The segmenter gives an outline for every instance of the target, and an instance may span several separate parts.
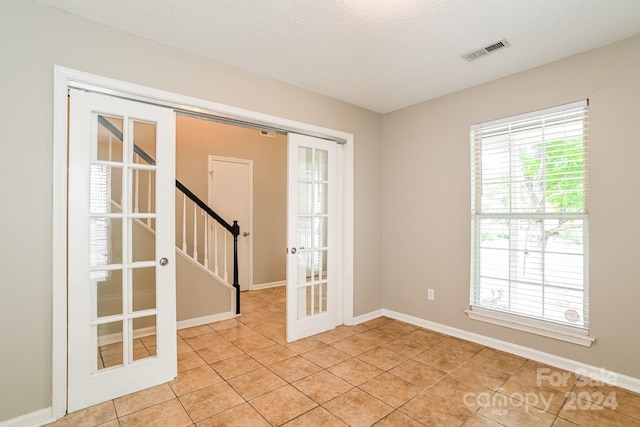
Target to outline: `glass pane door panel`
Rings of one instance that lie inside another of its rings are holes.
[[[312,278],[312,267],[313,269],[312,260],[312,252],[305,252],[303,253],[299,253],[298,257],[298,284],[310,283]]]
[[[156,209],[155,204],[155,192],[156,188],[155,183],[156,170],[144,170],[132,169],[130,178],[132,185],[132,190],[130,194],[129,206],[131,206],[134,213],[155,213]]]
[[[137,338],[133,340],[132,347],[132,361],[136,361],[155,356],[156,354],[156,345],[148,347],[144,345],[144,342],[150,342],[144,338],[155,337],[156,323],[156,315],[151,316],[148,316],[132,319],[133,330],[136,336],[143,336],[143,338]]]
[[[99,370],[123,365],[123,345],[121,339],[123,329],[122,326],[122,321],[112,322],[91,327],[96,337],[97,349],[97,370]]]
[[[298,217],[298,229],[297,227],[298,235],[298,244],[301,249],[308,248],[312,248],[313,236],[312,222],[313,218],[309,217]]]
[[[327,246],[327,217],[314,217],[313,220],[313,248],[321,248]]]
[[[151,165],[155,164],[156,154],[156,123],[132,120],[131,127],[132,128],[133,142],[138,149],[132,152],[132,159],[133,163],[140,164]]]
[[[309,182],[298,182],[298,214],[311,214],[313,209],[313,184]]]
[[[298,154],[298,180],[309,180],[313,179],[313,149],[306,147],[299,147]]]
[[[122,270],[118,269],[119,270],[104,270],[99,273],[105,273],[105,280],[101,281],[95,282],[96,300],[95,314],[93,317],[98,318],[115,315],[119,315],[123,313],[123,306],[122,299],[123,295],[122,290]]]
[[[328,198],[328,184],[324,183],[315,183],[314,188],[313,213],[316,214],[327,214],[328,204],[327,202]]]
[[[90,195],[89,199],[90,213],[96,214],[109,213],[116,213],[120,212],[121,191],[122,179],[122,169],[118,167],[113,167],[101,164],[92,164],[90,167]]]
[[[111,264],[120,264],[122,261],[122,219],[116,218],[95,217],[90,219],[89,224],[89,259],[90,267],[96,267],[105,266]]]
[[[94,157],[98,160],[114,162],[123,162],[123,144],[121,139],[123,128],[123,121],[122,117],[106,116],[100,115],[98,116],[97,155]]]
[[[129,219],[129,225],[132,236],[131,243],[131,262],[152,261],[156,259],[156,247],[155,234],[146,229],[143,224],[144,219]]]
[[[315,150],[315,165],[314,169],[315,173],[314,179],[321,181],[328,181],[328,152],[325,150]]]
[[[132,271],[132,302],[133,312],[152,309],[156,308],[156,267],[147,267],[145,268],[134,268]]]

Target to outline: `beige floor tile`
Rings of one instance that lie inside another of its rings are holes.
[[[119,421],[120,420],[116,419],[105,423],[97,425],[97,427],[119,427],[121,426]]]
[[[330,372],[355,386],[357,386],[383,373],[381,369],[375,367],[365,362],[358,359],[352,358],[326,369]]]
[[[232,357],[237,356],[244,354],[242,351],[229,342],[226,342],[221,344],[215,345],[211,347],[206,347],[198,350],[197,352],[204,361],[209,364]]]
[[[184,427],[191,426],[193,423],[191,419],[187,414],[180,402],[176,399],[172,399],[120,418],[119,421],[121,427],[137,427],[141,426],[150,427],[162,427],[166,426],[179,427]]]
[[[156,386],[118,398],[113,401],[115,406],[116,412],[119,417],[141,410],[162,402],[175,398],[175,394],[167,383]]]
[[[192,349],[197,351],[203,348],[214,346],[222,344],[226,342],[226,340],[216,332],[214,331],[189,338],[186,338],[185,341]]]
[[[348,391],[354,387],[351,384],[347,382],[327,371],[322,371],[297,381],[291,384],[318,403],[322,404]]]
[[[365,352],[375,347],[376,345],[370,341],[361,338],[356,335],[352,335],[334,342],[329,345],[352,356],[355,356]]]
[[[193,351],[193,349],[182,339],[178,339],[177,342],[177,354],[180,354]]]
[[[287,383],[284,380],[272,372],[268,368],[261,368],[228,380],[228,382],[244,399],[249,400],[281,387]]]
[[[393,411],[393,408],[359,389],[352,389],[352,390],[326,403],[323,407],[350,426],[358,427],[359,426],[371,426]]]
[[[597,404],[589,400],[580,397],[580,393],[571,392],[558,416],[579,425],[590,426],[594,425],[601,426],[640,426],[640,419],[619,412]]]
[[[393,322],[394,320],[385,316],[381,316],[362,323],[361,325],[366,326],[370,328],[376,328],[388,323]]]
[[[325,344],[330,344],[341,339],[343,339],[351,335],[335,329],[329,331],[312,336],[317,340]]]
[[[178,362],[178,373],[183,372],[187,370],[206,365],[206,362],[194,351],[191,351],[179,354],[178,354],[177,358]]]
[[[196,368],[181,372],[175,380],[170,382],[169,385],[177,396],[180,396],[194,391],[223,381],[222,377],[217,373],[209,365],[205,365]]]
[[[640,394],[609,385],[596,381],[581,377],[575,385],[572,391],[575,395],[605,408],[613,410],[640,420]]]
[[[474,415],[467,419],[467,421],[461,427],[502,427],[502,425],[497,423],[496,422],[478,414],[474,414]]]
[[[109,401],[71,413],[57,421],[46,425],[46,427],[91,427],[111,421],[116,420],[117,416],[113,401]]]
[[[306,338],[289,343],[281,343],[284,347],[298,354],[303,354],[316,349],[327,346],[325,344],[319,341],[312,337],[308,337]]]
[[[303,357],[324,368],[327,368],[343,361],[350,358],[348,354],[329,346],[325,346],[302,354]]]
[[[262,331],[262,334],[266,337],[276,342],[281,344],[285,342],[286,342],[286,328],[282,327],[278,327],[280,328],[273,328]]]
[[[510,375],[506,373],[487,366],[476,363],[470,360],[470,361],[464,363],[450,373],[468,382],[474,382],[492,390],[496,390],[506,382],[510,377]]]
[[[210,366],[215,369],[217,373],[227,380],[249,372],[253,371],[262,367],[262,365],[257,362],[252,358],[245,354],[241,354],[241,355],[228,358],[211,364]]]
[[[416,397],[404,405],[399,410],[409,416],[429,426],[433,425],[442,426],[461,426],[473,413],[457,402],[453,402],[432,392],[427,390]]]
[[[487,403],[483,405],[478,409],[477,413],[500,424],[508,426],[524,426],[540,427],[551,426],[555,420],[555,415],[543,411],[539,409],[516,400],[515,399],[505,398],[496,392]]]
[[[421,427],[425,425],[416,420],[401,412],[396,410],[375,424],[373,425],[376,427]]]
[[[245,402],[243,398],[225,382],[222,382],[191,393],[179,397],[182,404],[193,421],[198,422]]]
[[[527,360],[521,357],[509,354],[488,348],[484,348],[471,358],[472,361],[490,368],[511,374],[515,373],[525,362]]]
[[[294,356],[294,357],[281,361],[269,366],[269,369],[286,381],[290,383],[306,377],[322,370],[319,366],[308,360],[300,356]]]
[[[421,387],[417,386],[388,373],[382,373],[382,374],[360,385],[359,388],[377,398],[383,402],[395,408],[399,407],[417,395],[421,391]]]
[[[324,408],[320,407],[316,407],[310,411],[305,413],[283,425],[286,427],[310,427],[314,426],[333,427],[347,427],[347,425]]]
[[[232,328],[225,329],[217,331],[221,336],[230,341],[240,338],[246,337],[258,334],[254,330],[246,326],[243,325]]]
[[[208,325],[211,329],[215,331],[219,331],[225,329],[241,326],[241,322],[238,319],[234,318],[217,322],[209,323]]]
[[[418,329],[406,335],[405,334],[405,338],[412,340],[417,343],[426,346],[432,347],[442,342],[448,338],[443,335],[430,331],[422,329]]]
[[[399,336],[395,334],[388,332],[376,328],[368,330],[357,335],[358,337],[366,340],[377,346],[382,346],[390,342],[399,338]]]
[[[398,321],[392,321],[378,327],[379,330],[395,335],[399,337],[410,333],[420,328],[413,325],[406,323]]]
[[[545,411],[557,415],[566,400],[566,393],[556,390],[529,384],[520,380],[520,378],[513,376],[497,390],[497,392]]]
[[[533,386],[542,386],[549,389],[557,390],[564,393],[571,391],[576,383],[577,377],[575,374],[561,369],[541,364],[527,359],[524,364],[513,373],[512,378],[517,378],[521,383]]]
[[[274,345],[275,341],[264,336],[260,334],[257,334],[246,337],[242,337],[231,341],[231,343],[243,351],[248,353],[254,351],[267,347]]]
[[[408,360],[408,361],[390,370],[389,373],[420,387],[425,388],[430,386],[446,375],[447,373],[413,360]]]
[[[459,339],[451,337],[448,337],[447,339],[437,344],[434,348],[439,349],[446,352],[455,354],[466,358],[470,358],[479,352],[485,347],[482,345]]]
[[[318,405],[315,402],[289,384],[254,399],[250,403],[265,419],[273,425],[281,425],[309,411]]]
[[[552,426],[553,427],[575,427],[578,425],[562,418],[558,417],[557,417]]]
[[[180,337],[184,339],[193,337],[211,332],[213,330],[207,325],[201,325],[193,327],[181,329],[180,328],[177,332]]]
[[[157,344],[156,335],[154,334],[152,335],[145,336],[140,338],[140,340],[146,348],[147,347],[155,347]]]
[[[381,347],[385,348],[408,357],[411,358],[426,350],[430,347],[419,343],[413,340],[406,335],[399,338],[380,344]]]
[[[269,366],[286,359],[296,356],[296,353],[278,344],[276,344],[251,352],[248,354],[260,363],[266,366]]]
[[[357,356],[360,359],[384,371],[386,371],[407,361],[408,357],[385,348],[380,347],[376,347],[368,351]]]
[[[234,407],[204,420],[197,424],[198,427],[268,427],[271,425],[252,407],[247,403],[242,404]]]
[[[450,372],[469,359],[455,352],[450,352],[445,349],[441,349],[437,346],[428,349],[412,358],[412,359],[420,362],[446,372]]]
[[[475,383],[466,381],[451,375],[447,375],[428,389],[451,402],[459,404],[464,406],[472,412],[476,411],[479,407],[479,402],[484,402],[488,396],[492,396],[494,391]]]

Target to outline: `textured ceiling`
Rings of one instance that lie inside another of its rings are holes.
[[[382,113],[391,111],[554,61],[626,38],[640,33],[640,0],[188,0],[38,0],[91,20],[259,74],[279,80]],[[505,37],[512,45],[470,63],[459,55],[495,42]]]

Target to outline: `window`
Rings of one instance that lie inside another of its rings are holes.
[[[588,301],[588,199],[587,100],[572,104],[473,126],[471,130],[472,220],[471,310],[467,312],[473,319],[483,315],[495,319],[506,319],[505,324],[533,325],[531,332],[563,330],[568,334],[587,334],[589,324]]]

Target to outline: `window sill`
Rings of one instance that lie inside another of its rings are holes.
[[[547,326],[532,322],[523,319],[510,316],[469,309],[465,311],[470,319],[481,321],[501,326],[526,332],[588,347],[590,347],[595,340],[594,337],[560,328],[555,328],[552,326]]]

